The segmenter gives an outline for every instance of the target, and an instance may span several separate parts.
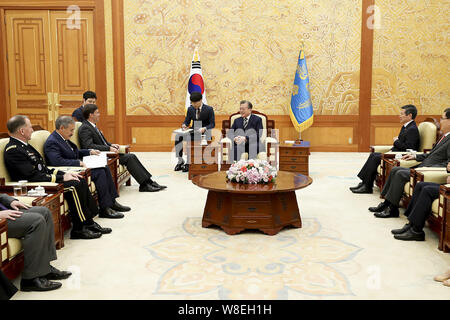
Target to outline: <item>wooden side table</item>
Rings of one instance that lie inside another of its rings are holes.
[[[187,156],[189,160],[189,173],[188,177],[190,181],[194,176],[206,174],[218,171],[218,162],[219,144],[212,142],[208,142],[208,145],[201,146],[199,141],[192,141],[189,148],[187,150]]]
[[[450,252],[450,190],[444,185],[440,185],[440,197],[444,197],[443,201],[443,206],[442,208],[443,212],[442,227],[440,237],[439,249],[445,252]]]
[[[286,171],[298,173],[305,175],[309,175],[309,165],[310,145],[309,141],[302,141],[301,145],[285,144],[279,144],[279,171]]]

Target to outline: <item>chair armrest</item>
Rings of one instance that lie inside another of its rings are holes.
[[[410,168],[420,164],[420,162],[413,160],[396,160],[401,167]]]
[[[66,172],[79,172],[87,170],[87,168],[78,166],[56,166],[58,167],[52,166],[47,167],[50,169],[54,169]]]
[[[130,151],[130,146],[128,145],[120,145],[119,148],[119,153],[129,153]]]
[[[449,175],[446,171],[447,170],[440,171],[442,172],[436,171],[420,171],[416,170],[417,174],[417,180],[425,182],[431,182],[439,184],[447,183],[446,182]]]
[[[370,149],[371,152],[385,153],[391,150],[392,149],[392,145],[388,146],[379,145],[377,146],[371,146]]]

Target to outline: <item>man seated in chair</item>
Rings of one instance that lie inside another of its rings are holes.
[[[370,207],[369,211],[374,212],[375,217],[382,218],[395,217],[399,217],[399,203],[403,194],[405,184],[409,181],[410,175],[410,168],[400,167],[401,166],[392,168],[385,185],[380,195],[385,198],[385,201],[380,203],[377,207]],[[444,112],[441,118],[440,123],[441,130],[443,134],[442,138],[437,142],[429,153],[425,154],[410,155],[410,154],[403,156],[402,160],[415,160],[422,163],[414,167],[446,167],[448,162],[450,162],[450,139],[449,135],[450,131],[450,108],[447,108]]]
[[[408,240],[425,241],[425,234],[423,230],[426,221],[432,210],[432,204],[439,196],[440,184],[429,182],[419,182],[415,187],[413,193],[412,198],[404,214],[407,218],[409,222],[400,229],[395,229],[391,231],[395,239],[402,240]],[[450,162],[447,165],[447,173],[450,173]],[[450,183],[450,176],[448,176],[446,183]]]
[[[81,106],[73,111],[72,116],[72,118],[76,119],[76,121],[80,122],[84,122],[83,109],[86,104],[96,104],[97,97],[95,92],[91,91],[87,91],[83,93],[83,102]]]
[[[52,166],[66,166],[85,167],[85,165],[81,160],[83,156],[96,155],[100,154],[100,151],[92,149],[84,149],[78,150],[77,146],[69,140],[73,135],[75,128],[75,121],[69,116],[60,116],[55,122],[56,129],[48,138],[44,146],[44,152],[48,164]],[[92,178],[96,186],[100,210],[99,217],[106,218],[122,218],[125,216],[121,212],[130,211],[129,207],[123,206],[116,201],[118,194],[109,167],[106,166],[102,168],[95,168],[91,169]]]
[[[199,92],[192,92],[190,95],[191,106],[188,108],[184,122],[182,124],[182,129],[185,130],[190,129],[189,126],[192,120],[194,130],[187,135],[185,134],[177,134],[175,138],[175,152],[178,159],[178,162],[173,171],[178,171],[189,172],[189,164],[185,164],[183,157],[183,140],[188,140],[188,142],[195,140],[200,140],[202,134],[207,135],[207,139],[209,139],[211,134],[210,130],[212,130],[215,126],[215,116],[213,108],[207,105],[202,103],[203,95]]]
[[[413,105],[406,105],[401,107],[400,116],[400,123],[403,124],[398,137],[394,137],[394,142],[391,151],[405,151],[408,149],[416,150],[417,151],[420,145],[420,135],[416,124],[414,120],[417,114],[417,108]],[[378,152],[374,152],[369,155],[369,157],[359,173],[358,172],[358,177],[363,181],[354,187],[350,187],[350,190],[354,193],[373,193],[373,186],[377,173],[377,169],[381,162],[382,154]]]
[[[5,164],[10,176],[13,181],[26,180],[30,182],[51,182],[62,183],[64,186],[64,197],[67,201],[72,222],[71,239],[92,239],[99,238],[103,234],[112,232],[110,228],[103,228],[92,220],[98,213],[98,208],[96,202],[92,196],[87,183],[80,174],[72,172],[66,172],[54,169],[49,169],[38,151],[29,144],[33,130],[31,123],[28,117],[21,115],[17,115],[8,120],[7,125],[8,130],[11,137],[9,143],[5,146],[4,158]]]
[[[86,104],[83,109],[83,115],[85,120],[79,129],[78,133],[80,144],[83,149],[94,149],[102,151],[110,151],[118,154],[120,145],[109,143],[103,135],[101,131],[97,128],[97,124],[100,118],[100,113],[97,106],[94,104]],[[142,164],[136,156],[135,154],[129,153],[120,153],[119,156],[119,164],[126,166],[131,175],[140,185],[139,190],[141,192],[152,192],[159,191],[167,187],[165,186],[159,185],[156,181],[152,180],[152,176]]]
[[[239,161],[243,153],[248,153],[248,158],[253,159],[257,158],[258,153],[264,149],[264,145],[260,145],[260,140],[263,128],[262,119],[258,116],[252,114],[252,110],[253,106],[251,102],[246,100],[240,102],[240,110],[241,117],[234,120],[233,124],[227,134],[227,135],[233,142],[233,156],[235,161]]]
[[[22,291],[48,291],[60,288],[62,284],[53,280],[61,280],[66,279],[72,274],[69,272],[61,271],[49,264],[57,258],[54,239],[54,226],[51,212],[46,207],[31,207],[6,194],[0,194],[0,219],[6,219],[8,230],[8,237],[13,238],[22,239],[22,244],[24,252],[24,266],[20,286]]]

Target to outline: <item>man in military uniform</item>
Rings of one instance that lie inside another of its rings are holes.
[[[13,181],[23,180],[27,180],[31,182],[55,182],[64,184],[64,195],[69,205],[69,209],[73,226],[71,233],[71,239],[92,239],[99,238],[102,234],[111,232],[111,229],[102,227],[93,221],[93,217],[98,214],[98,207],[89,190],[87,183],[80,174],[72,172],[66,172],[55,169],[49,169],[45,164],[43,159],[38,151],[28,144],[33,130],[30,120],[25,116],[17,115],[8,120],[7,127],[11,138],[5,148],[4,157],[6,167]]]

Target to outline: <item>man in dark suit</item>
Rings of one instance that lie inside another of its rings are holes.
[[[177,134],[175,138],[175,150],[178,162],[174,169],[176,171],[189,172],[189,164],[185,164],[183,157],[183,146],[182,144],[183,140],[191,141],[196,140],[196,141],[200,140],[202,134],[206,134],[206,139],[210,139],[211,135],[210,130],[215,127],[215,117],[213,107],[203,104],[202,99],[202,94],[199,92],[192,92],[190,96],[191,106],[188,108],[185,119],[182,125],[182,130],[194,129],[190,133],[184,134]],[[193,127],[189,128],[191,121],[193,121]]]
[[[76,119],[76,121],[80,122],[84,122],[83,109],[86,104],[96,104],[97,97],[95,92],[91,91],[87,91],[83,93],[83,104],[78,108],[74,110],[72,114],[72,118]]]
[[[119,145],[109,143],[97,126],[100,116],[99,108],[94,104],[86,104],[83,109],[83,115],[85,120],[78,130],[78,134],[81,147],[85,149],[94,149],[102,151],[109,151],[119,153]],[[131,153],[121,154],[120,152],[119,157],[119,164],[126,166],[131,175],[140,184],[139,191],[142,192],[152,192],[159,191],[167,187],[166,186],[162,186],[151,179],[152,176],[146,169],[135,155]]]
[[[249,153],[249,159],[255,159],[258,153],[263,150],[264,146],[259,144],[263,128],[262,119],[258,116],[252,114],[252,103],[248,101],[244,100],[240,102],[240,111],[241,117],[235,119],[231,128],[226,135],[233,141],[233,150],[234,160],[239,161],[243,152]]]
[[[72,172],[66,172],[55,169],[49,169],[38,151],[28,144],[33,130],[30,120],[25,116],[17,115],[8,120],[7,125],[8,130],[11,137],[9,143],[5,146],[4,158],[5,164],[10,176],[13,181],[26,180],[33,182],[50,182],[63,183],[64,187],[64,196],[68,203],[73,226],[71,232],[71,239],[92,239],[99,238],[102,234],[111,232],[110,228],[103,228],[92,220],[98,213],[98,207],[90,192],[87,182],[78,173]]]
[[[433,201],[439,197],[439,192],[440,184],[429,182],[419,182],[414,189],[411,201],[408,206],[404,214],[410,222],[406,224],[400,229],[390,230],[395,239],[409,241],[407,240],[425,241],[425,234],[423,230],[426,220],[430,214]],[[447,165],[447,172],[450,173],[450,162]],[[446,183],[450,183],[450,177],[448,175]]]
[[[54,238],[54,226],[51,212],[47,208],[38,206],[31,207],[6,194],[0,194],[0,219],[6,219],[8,228],[8,236],[12,238],[17,238],[22,239],[22,244],[24,252],[24,268],[21,274],[22,275],[20,285],[22,291],[48,291],[57,289],[61,287],[61,283],[52,281],[66,279],[72,274],[69,272],[61,271],[52,266],[50,262],[57,259]],[[1,297],[1,280],[0,282],[0,301]]]
[[[56,129],[49,137],[45,143],[44,148],[45,156],[48,164],[54,166],[77,166],[85,167],[85,165],[80,159],[85,156],[94,155],[99,155],[101,151],[90,149],[92,150],[84,149],[78,150],[77,146],[69,140],[73,135],[75,128],[75,121],[69,116],[60,116],[55,122]],[[118,195],[109,167],[106,166],[102,168],[91,168],[91,174],[97,190],[100,209],[99,217],[106,218],[123,218],[123,214],[118,212],[125,212],[130,210],[130,207],[123,206],[116,201]]]
[[[414,120],[417,114],[417,108],[413,105],[406,105],[401,108],[400,115],[400,123],[403,123],[399,136],[394,138],[394,142],[391,151],[405,151],[408,149],[416,150],[417,151],[420,145],[420,135],[416,124]],[[354,193],[373,193],[373,184],[376,177],[378,167],[381,161],[381,153],[374,152],[369,155],[369,157],[357,176],[363,181],[355,187],[351,187],[350,190]]]
[[[380,203],[377,207],[370,207],[369,211],[374,212],[375,217],[381,218],[398,217],[399,215],[398,207],[404,190],[405,183],[409,181],[410,173],[410,168],[398,167],[394,167],[390,173],[381,194],[385,199],[385,201]],[[447,108],[443,114],[440,123],[441,130],[443,134],[442,138],[438,141],[429,153],[416,155],[410,154],[403,156],[402,160],[415,160],[422,163],[414,167],[446,167],[448,162],[450,162],[450,139],[449,135],[450,131],[450,108]]]

